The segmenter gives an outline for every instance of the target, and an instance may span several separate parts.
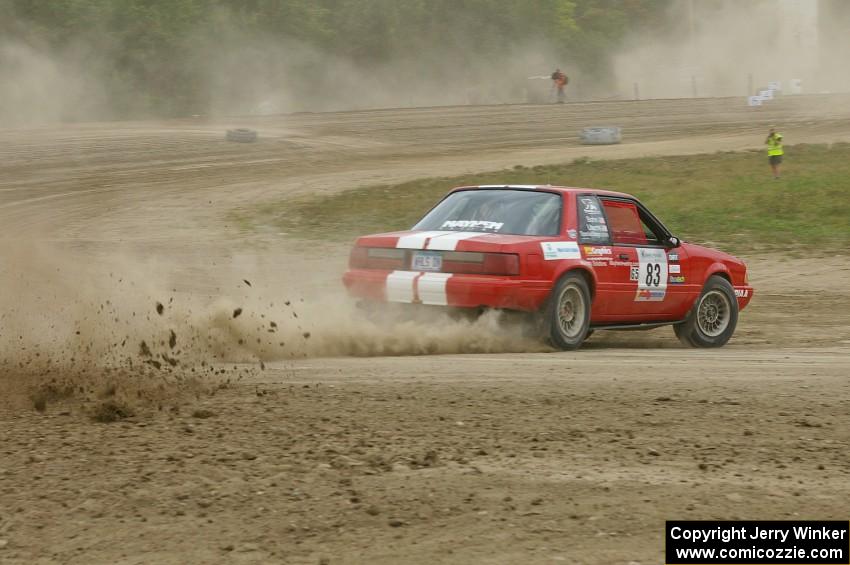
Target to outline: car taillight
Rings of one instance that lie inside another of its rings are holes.
[[[366,268],[368,260],[368,248],[356,246],[351,249],[349,260],[349,268]]]
[[[356,246],[352,250],[350,255],[349,266],[352,268],[371,269],[390,270],[402,269],[404,267],[405,249],[387,248],[375,248]]]
[[[519,274],[519,256],[515,254],[472,252],[445,252],[443,256],[443,272],[461,274],[478,274],[512,276]]]

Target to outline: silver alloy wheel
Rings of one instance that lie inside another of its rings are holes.
[[[562,335],[568,338],[574,338],[578,336],[582,330],[586,309],[585,302],[580,288],[574,284],[569,284],[562,290],[558,303],[558,320]]]
[[[729,297],[720,290],[711,290],[704,295],[700,301],[697,313],[697,321],[700,331],[708,337],[717,337],[723,333],[727,328],[730,322],[731,316],[731,305]]]

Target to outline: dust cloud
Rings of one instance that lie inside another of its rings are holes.
[[[510,48],[493,36],[491,49],[485,49],[477,42],[452,28],[450,41],[440,42],[425,29],[420,37],[408,37],[408,51],[383,58],[351,53],[346,56],[336,55],[293,37],[242,31],[239,22],[222,12],[216,24],[215,41],[211,42],[208,30],[200,30],[188,41],[193,59],[199,61],[209,112],[214,115],[253,114],[272,114],[302,111],[337,111],[381,108],[519,102],[541,94],[546,98],[550,81],[528,81],[529,76],[547,75],[559,65],[569,68],[556,56],[557,48],[530,35],[526,40],[510,39]]]
[[[550,47],[534,42],[512,49],[509,55],[490,58],[473,57],[434,47],[415,59],[403,57],[372,65],[357,63],[322,51],[298,40],[278,37],[249,36],[225,25],[214,42],[202,35],[186,39],[189,60],[194,61],[193,76],[185,79],[199,94],[196,101],[188,104],[177,95],[172,100],[160,101],[171,115],[267,115],[303,111],[329,111],[400,107],[544,101],[550,96],[550,81],[527,77],[548,75],[558,65],[572,73],[568,65],[561,64]],[[144,92],[121,79],[112,67],[117,56],[108,46],[89,44],[82,38],[73,49],[58,52],[46,46],[7,39],[0,42],[0,127],[19,127],[69,121],[102,121],[126,118],[149,118],[159,114]]]
[[[488,104],[547,100],[551,98],[550,81],[540,78],[529,80],[530,76],[542,77],[559,65],[557,57],[545,46],[529,45],[498,61],[470,60],[459,66],[449,53],[431,52],[418,61],[401,60],[367,67],[323,52],[296,40],[248,37],[235,32],[221,36],[215,55],[198,45],[192,59],[199,61],[198,71],[202,90],[201,103],[176,110],[176,115],[269,115],[302,111],[332,111],[400,107],[423,107],[443,105]],[[82,46],[75,52],[58,54],[37,46],[7,41],[0,44],[0,98],[5,102],[0,109],[0,127],[19,127],[69,121],[102,121],[123,118],[147,118],[156,115],[139,92],[108,79],[108,65],[92,64],[87,58],[95,49]],[[560,64],[569,74],[573,73],[569,66]],[[98,55],[108,61],[108,52]]]
[[[112,107],[103,90],[101,76],[97,70],[97,58],[93,51],[81,44],[60,54],[51,51],[45,46],[23,43],[0,38],[0,127],[21,127],[30,125],[89,119],[108,119],[113,117]]]
[[[416,318],[390,311],[368,314],[357,308],[341,291],[326,294],[309,274],[299,275],[298,285],[284,285],[249,270],[224,268],[213,277],[209,272],[204,277],[224,290],[218,293],[179,292],[173,274],[180,268],[166,259],[146,259],[126,254],[100,257],[88,262],[43,243],[27,245],[17,242],[0,253],[0,353],[1,386],[41,383],[58,378],[71,386],[95,379],[101,388],[115,379],[144,389],[145,381],[159,389],[164,381],[173,384],[210,375],[222,378],[262,369],[267,362],[323,356],[365,356],[524,351],[540,351],[548,349],[538,340],[526,337],[521,323],[504,323],[501,313],[491,312],[474,319],[454,319],[440,312]]]
[[[600,57],[595,69],[581,68],[580,53],[571,53],[533,35],[503,43],[495,36],[483,47],[455,31],[446,43],[435,42],[430,34],[409,38],[409,51],[371,61],[356,54],[339,55],[291,37],[244,31],[237,17],[224,11],[179,39],[180,64],[160,60],[145,81],[158,84],[158,99],[122,72],[118,63],[126,46],[97,36],[78,37],[60,50],[43,43],[13,39],[39,35],[19,32],[24,24],[18,22],[0,43],[0,128],[63,121],[198,115],[264,115],[302,111],[324,111],[465,104],[536,103],[551,102],[551,82],[545,78],[557,66],[572,78],[567,94],[571,99],[747,96],[773,81],[781,81],[785,94],[791,92],[791,79],[799,79],[802,93],[848,90],[850,85],[844,62],[850,43],[844,31],[850,22],[850,10],[845,2],[830,0],[755,0],[751,2],[682,0],[671,4],[670,13],[654,26],[629,35],[622,50],[611,58],[611,73],[606,73],[607,57]]]
[[[673,3],[668,19],[673,24],[663,30],[631,36],[622,52],[613,58],[617,92],[621,98],[670,98],[744,96],[755,94],[773,81],[780,81],[784,94],[845,91],[850,88],[844,57],[850,47],[846,34],[838,31],[850,24],[850,13],[845,3],[786,0],[743,2],[721,0],[709,2],[683,1]],[[791,84],[794,79],[801,81],[798,92]]]
[[[459,33],[443,46],[432,37],[410,38],[411,45],[422,45],[380,60],[338,55],[293,37],[245,31],[238,17],[220,10],[215,17],[180,38],[174,48],[180,52],[179,62],[159,60],[143,71],[144,81],[125,70],[127,45],[94,32],[87,36],[79,36],[61,47],[31,38],[40,36],[40,30],[29,30],[24,23],[14,21],[0,43],[0,127],[18,127],[67,121],[95,121],[193,115],[265,115],[303,111],[328,111],[377,108],[544,101],[551,97],[549,75],[558,66],[572,76],[576,71],[554,46],[530,33],[526,39],[512,39],[509,45],[493,37],[487,49]],[[156,95],[146,87],[156,86]]]
[[[459,61],[456,54],[433,47],[414,60],[405,58],[373,65],[360,64],[321,52],[312,47],[294,40],[266,40],[243,36],[233,32],[222,55],[214,59],[206,70],[209,83],[210,112],[215,115],[242,114],[271,114],[301,111],[334,111],[400,107],[423,107],[449,105],[514,103],[535,100],[547,101],[551,81],[528,77],[548,75],[559,64],[569,73],[574,72],[561,62],[550,47],[532,42],[511,51],[509,56],[491,59],[473,58]]]

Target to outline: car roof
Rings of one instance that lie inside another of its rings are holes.
[[[570,187],[547,185],[533,185],[506,184],[502,185],[485,185],[463,186],[452,189],[451,192],[466,190],[491,189],[525,190],[534,191],[541,191],[565,194],[585,194],[590,193],[608,196],[627,198],[637,200],[636,197],[626,193],[614,191],[598,189],[577,187]]]

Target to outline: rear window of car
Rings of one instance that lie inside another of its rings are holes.
[[[560,234],[562,203],[561,196],[555,193],[526,190],[494,189],[483,189],[479,190],[465,190],[451,193],[433,209],[418,223],[411,229],[418,230],[466,231],[519,235],[552,236]]]

